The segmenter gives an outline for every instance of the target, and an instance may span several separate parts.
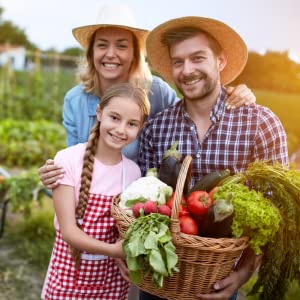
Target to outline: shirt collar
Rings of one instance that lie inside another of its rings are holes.
[[[227,97],[227,93],[225,88],[221,86],[221,90],[216,102],[211,112],[210,117],[213,122],[219,121],[223,114],[225,110],[226,109],[225,104]],[[185,102],[184,97],[178,104],[181,112],[184,116],[188,116],[188,114],[185,109]]]

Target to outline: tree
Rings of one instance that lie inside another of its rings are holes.
[[[18,45],[22,45],[26,48],[30,50],[32,50],[37,49],[36,45],[35,45],[29,41],[26,35],[24,30],[21,29],[10,21],[2,21],[2,14],[4,10],[1,6],[0,9],[0,44],[11,43],[9,44]]]

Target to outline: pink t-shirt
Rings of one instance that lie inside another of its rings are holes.
[[[122,156],[122,161],[115,165],[106,165],[96,159],[95,159],[90,192],[94,194],[112,196],[116,195],[122,192],[124,182],[124,189],[133,181],[141,177],[141,172],[137,164],[123,155]],[[74,187],[76,205],[78,201],[80,185],[84,152],[85,154],[86,143],[81,143],[62,150],[57,153],[54,159],[55,163],[61,165],[65,169],[64,177],[59,180],[60,184],[66,185]],[[58,226],[57,219],[55,218],[55,227],[57,230]]]

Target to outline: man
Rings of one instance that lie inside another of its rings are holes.
[[[225,102],[227,95],[223,86],[236,78],[244,68],[247,60],[247,49],[242,39],[235,31],[225,24],[216,20],[198,17],[185,17],[168,21],[155,28],[149,35],[147,41],[147,53],[150,64],[165,79],[173,82],[183,96],[182,100],[174,106],[160,113],[146,124],[141,135],[141,141],[139,163],[144,174],[148,168],[159,167],[164,151],[170,148],[175,141],[179,141],[179,150],[183,156],[191,155],[193,159],[191,185],[207,173],[222,169],[229,169],[234,173],[244,171],[249,163],[258,159],[273,162],[278,161],[284,165],[288,165],[288,152],[285,132],[278,118],[267,108],[254,104],[230,110],[226,109]],[[243,254],[237,266],[229,276],[214,285],[215,292],[204,295],[195,295],[199,299],[215,300],[220,299],[236,299],[236,290],[250,278],[259,260],[249,248]],[[161,299],[142,292],[140,300]]]

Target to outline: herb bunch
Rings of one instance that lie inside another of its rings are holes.
[[[260,192],[274,204],[279,210],[281,217],[280,226],[273,240],[266,245],[264,249],[264,254],[261,266],[258,274],[258,278],[249,294],[260,293],[260,300],[283,300],[290,284],[293,280],[297,280],[300,284],[300,237],[299,233],[300,223],[300,173],[295,170],[291,170],[279,164],[275,164],[271,165],[266,162],[259,161],[250,164],[246,171],[232,176],[224,180],[221,184],[236,183],[242,183],[246,185],[250,188]]]
[[[170,219],[169,217],[156,213],[151,213],[151,214],[137,218],[130,226],[126,233],[123,245],[124,252],[126,253],[126,260],[129,271],[130,278],[134,283],[139,284],[143,276],[152,275],[152,280],[157,287],[163,287],[163,278],[166,276],[172,276],[173,272],[178,270],[176,266],[178,259],[169,229]]]

